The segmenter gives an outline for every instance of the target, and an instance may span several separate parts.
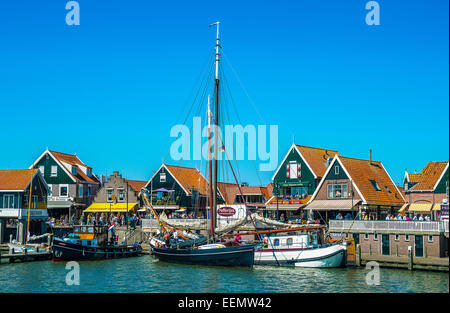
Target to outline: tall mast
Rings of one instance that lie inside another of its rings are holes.
[[[210,199],[209,203],[210,209],[210,234],[212,238],[214,235],[214,230],[213,209],[213,196],[212,175],[212,168],[211,147],[211,118],[212,114],[210,108],[210,96],[208,95],[207,113],[208,121],[208,159],[209,177],[210,185],[209,183],[210,195]]]
[[[215,104],[214,135],[214,159],[213,182],[213,197],[212,201],[213,215],[210,217],[213,218],[213,224],[212,222],[213,229],[212,233],[214,233],[214,228],[217,227],[217,191],[218,169],[218,138],[219,134],[218,130],[219,122],[219,62],[220,57],[219,52],[220,45],[219,44],[219,22],[215,22],[209,26],[217,25],[216,47],[215,68]]]

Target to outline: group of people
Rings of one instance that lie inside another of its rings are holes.
[[[96,213],[94,214],[81,215],[80,221],[82,225],[110,225],[115,224],[119,226],[126,226],[126,218],[125,214],[120,214],[122,213],[116,214]],[[130,215],[128,218],[129,225],[133,228],[140,224],[140,218],[136,214]]]
[[[429,215],[425,215],[421,214],[418,216],[415,214],[411,214],[411,213],[408,215],[404,215],[398,214],[397,216],[393,215],[387,215],[385,219],[385,220],[400,221],[431,221],[431,217]]]

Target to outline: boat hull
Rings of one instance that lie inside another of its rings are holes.
[[[255,253],[255,265],[273,265],[286,266],[305,267],[322,268],[343,267],[346,263],[346,244],[335,244],[333,245],[318,248],[302,249],[258,249]]]
[[[55,261],[90,260],[97,260],[117,258],[137,256],[143,251],[140,245],[134,246],[119,246],[97,247],[88,247],[63,241],[58,238],[54,238],[52,248],[52,260]]]
[[[153,255],[161,261],[173,263],[195,265],[218,266],[229,266],[248,267],[252,267],[254,263],[254,259],[255,247],[252,245],[244,245],[241,246],[221,248],[203,249],[176,249],[151,246]]]

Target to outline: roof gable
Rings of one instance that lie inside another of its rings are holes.
[[[305,161],[305,162],[314,174],[318,177],[323,177],[327,169],[327,162],[330,158],[334,158],[335,155],[339,155],[338,151],[320,148],[311,147],[296,145],[296,147],[302,157]]]
[[[449,161],[437,161],[435,162],[429,162],[420,173],[420,177],[418,180],[417,184],[410,189],[412,191],[430,191],[434,190],[448,167]]]
[[[25,190],[28,186],[32,178],[38,173],[38,169],[16,169],[12,170],[0,170],[0,190]]]

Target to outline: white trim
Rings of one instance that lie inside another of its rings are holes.
[[[433,188],[433,192],[436,189],[438,184],[439,184],[443,177],[445,173],[449,166],[449,162],[447,162],[447,164],[438,180],[437,181],[434,187]]]
[[[320,189],[324,183],[328,174],[331,170],[332,169],[335,162],[338,161],[347,176],[350,180],[352,185],[356,190],[361,198],[364,204],[368,203],[367,202],[353,180],[343,164],[340,159],[338,155],[336,154],[332,161],[329,165],[325,173],[316,189],[311,198],[308,202],[307,204],[311,203],[315,198]],[[349,193],[352,190],[348,190]]]
[[[34,168],[35,165],[48,153],[55,161],[59,166],[63,168],[63,169],[75,183],[76,181],[76,180],[73,176],[59,160],[47,149],[46,149],[42,155],[35,161],[33,163],[29,168],[30,169]]]
[[[293,148],[294,148],[295,144],[292,144],[292,145],[289,150],[286,154],[284,158],[275,172],[271,179],[273,180],[271,181],[273,181],[278,172],[285,161]]]
[[[313,173],[315,179],[317,179],[318,178],[316,174],[312,169],[304,157],[301,153],[297,146],[297,145],[294,144],[295,146],[296,151],[298,152],[300,156],[303,160],[311,172],[312,173]]]
[[[387,170],[385,168],[381,161],[378,162],[381,164],[381,165],[383,169],[387,174],[392,183],[395,187],[398,193],[399,193],[403,200],[403,201],[407,202],[406,201],[402,194],[395,183],[394,182],[391,177]]]

